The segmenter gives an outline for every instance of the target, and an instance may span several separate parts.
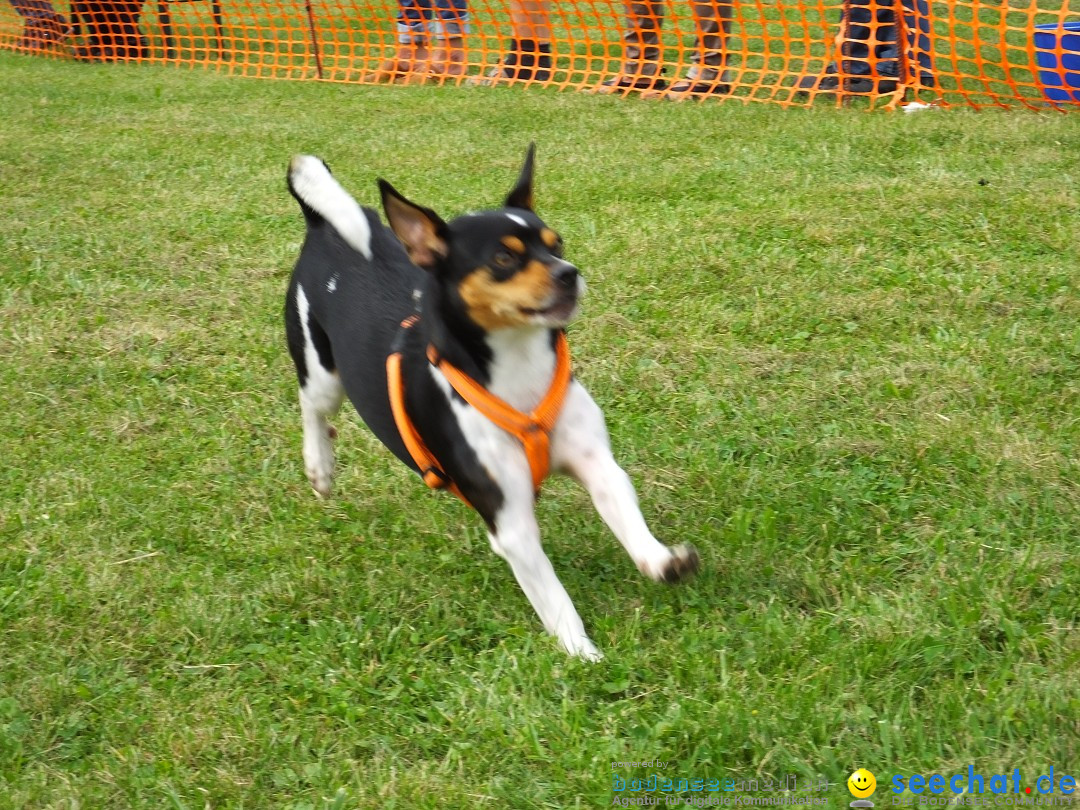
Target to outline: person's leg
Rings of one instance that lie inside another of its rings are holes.
[[[727,67],[727,40],[730,35],[734,13],[733,0],[693,0],[693,10],[698,48],[691,58],[692,64],[685,77],[658,95],[671,100],[678,100],[705,95],[729,93],[731,77]],[[653,97],[652,92],[642,97]]]
[[[846,5],[846,24],[842,34],[840,72],[847,77],[847,89],[852,92],[870,92],[874,89],[873,76],[880,71],[891,78],[884,92],[895,90],[896,63],[896,49],[895,44],[897,35],[895,17],[890,0],[850,0]],[[883,59],[884,53],[891,53],[893,57]]]
[[[36,17],[35,8],[36,7],[35,0],[10,0],[10,4],[16,12],[28,22]]]
[[[16,48],[34,50],[59,41],[69,33],[68,21],[54,9],[49,0],[10,0],[11,5],[18,14],[24,18],[24,28],[22,36],[16,44]]]
[[[110,59],[110,55],[106,53],[105,44],[107,37],[108,15],[105,0],[77,0],[78,16],[85,31],[86,45],[75,49],[76,59],[89,60]]]
[[[659,45],[664,9],[662,3],[651,0],[636,0],[627,4],[628,12],[623,36],[624,48],[624,56],[622,72],[629,75],[653,76],[659,73],[660,50]]]
[[[664,6],[662,0],[632,0],[626,3],[626,17],[623,36],[624,54],[620,74],[607,80],[595,90],[603,93],[624,92],[632,90],[656,90],[666,88],[666,83],[661,77],[662,67],[660,63],[660,32],[663,21]]]
[[[502,60],[499,65],[491,70],[483,83],[494,83],[500,81],[537,81],[544,82],[550,80],[552,64],[551,53],[551,32],[547,0],[511,0],[510,5],[512,36]]]
[[[8,0],[14,10],[27,21],[34,20],[42,20],[67,25],[67,20],[59,14],[48,0]]]
[[[936,84],[933,70],[931,32],[931,13],[928,0],[903,0],[906,41],[909,56],[908,60],[911,77],[918,76],[918,83],[927,87],[932,87]]]
[[[118,57],[128,59],[142,59],[149,58],[151,54],[148,41],[140,32],[138,26],[141,13],[141,2],[137,0],[113,0],[114,9],[116,48]]]
[[[126,40],[124,31],[125,25],[125,16],[122,12],[118,3],[113,0],[107,0],[101,4],[100,22],[98,33],[98,41],[104,58],[111,60],[127,56]]]
[[[396,21],[396,34],[397,46],[393,56],[382,61],[376,70],[367,73],[362,77],[362,81],[371,82],[386,82],[396,80],[408,75],[426,71],[429,54],[427,46],[426,20],[432,15],[431,0],[399,0]]]
[[[142,4],[137,0],[81,0],[73,6],[73,12],[77,10],[79,18],[86,31],[87,46],[76,48],[75,58],[89,61],[150,58],[149,41],[139,32],[138,25]]]
[[[849,35],[853,59],[843,61],[845,72],[853,76],[851,92],[892,92],[901,84],[909,85],[916,82],[925,86],[934,86],[930,34],[930,12],[928,0],[903,0],[903,21],[897,21],[894,5],[886,0],[878,0],[871,16],[870,9],[859,13],[853,9],[853,24]],[[906,61],[906,75],[901,75],[902,67]]]
[[[895,43],[897,32],[891,0],[845,0],[838,32],[835,38],[839,59],[829,64],[821,76],[805,76],[797,84],[800,89],[834,92],[839,91],[854,93],[890,92],[896,88],[896,80],[888,77],[888,67],[885,71],[886,78],[875,82],[875,72],[879,73],[888,62],[882,63],[882,58]]]
[[[431,73],[450,77],[463,76],[466,71],[464,36],[468,28],[468,15],[467,0],[435,0],[436,19],[432,23],[431,37],[433,45],[433,51],[429,67]]]

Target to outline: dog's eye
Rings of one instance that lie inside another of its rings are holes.
[[[517,267],[518,259],[509,250],[498,250],[493,257],[493,263],[496,269],[507,270]]]
[[[551,250],[551,254],[558,258],[562,258],[563,254],[563,249],[564,243],[562,237],[558,236],[554,246]]]

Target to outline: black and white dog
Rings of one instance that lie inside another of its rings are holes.
[[[593,660],[601,657],[543,550],[533,507],[539,484],[550,469],[570,474],[585,486],[599,512],[643,574],[657,581],[676,582],[696,572],[699,557],[691,545],[668,548],[654,537],[643,519],[632,483],[613,458],[601,409],[570,373],[564,329],[577,312],[584,285],[576,267],[563,258],[562,239],[533,212],[533,148],[503,208],[467,214],[446,223],[432,210],[409,202],[385,181],[379,181],[388,229],[374,210],[360,207],[317,157],[297,155],[290,164],[287,182],[307,221],[307,235],[289,286],[285,310],[287,340],[299,379],[305,471],[318,496],[330,493],[335,461],[332,443],[337,434],[328,423],[347,395],[375,436],[431,486],[450,489],[479,513],[488,526],[491,547],[506,560],[544,625],[569,653]]]

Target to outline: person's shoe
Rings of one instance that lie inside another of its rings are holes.
[[[708,80],[684,79],[676,82],[666,89],[654,90],[641,93],[641,99],[659,99],[673,101],[683,101],[693,99],[698,99],[713,95],[729,95],[731,91],[731,85],[718,79]]]
[[[841,78],[836,74],[828,74],[817,76],[804,76],[799,79],[796,85],[798,91],[795,96],[805,98],[808,93],[822,93],[848,95],[882,95],[895,92],[899,85],[897,80],[893,78],[881,77],[877,79],[860,76],[848,77],[841,82]]]
[[[662,78],[663,69],[659,69],[654,73],[647,75],[641,72],[623,72],[606,80],[600,85],[592,88],[591,92],[598,94],[618,94],[627,95],[633,92],[647,93],[651,91],[661,91],[667,87],[667,81]]]
[[[839,85],[839,81],[837,76],[833,74],[825,74],[821,75],[805,75],[800,77],[796,83],[796,88],[800,91],[798,95],[804,96],[812,92],[835,92]]]
[[[73,51],[74,58],[79,61],[92,62],[109,61],[103,54],[100,48],[91,44],[90,46],[78,46]]]
[[[510,40],[508,49],[499,65],[491,69],[483,78],[476,80],[476,84],[485,85],[492,85],[504,82],[546,82],[550,81],[552,74],[551,44],[530,39]]]
[[[843,92],[856,95],[882,95],[895,92],[900,84],[894,79],[880,78],[875,81],[873,78],[854,77],[847,80]]]

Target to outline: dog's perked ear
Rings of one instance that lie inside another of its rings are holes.
[[[427,270],[433,269],[441,258],[445,258],[449,253],[446,239],[447,229],[446,223],[431,209],[416,205],[405,198],[388,182],[380,178],[378,182],[384,210],[391,228],[404,245],[411,262]]]
[[[506,198],[505,207],[516,208],[533,211],[533,178],[535,151],[535,143],[530,143],[525,161],[516,185]]]

